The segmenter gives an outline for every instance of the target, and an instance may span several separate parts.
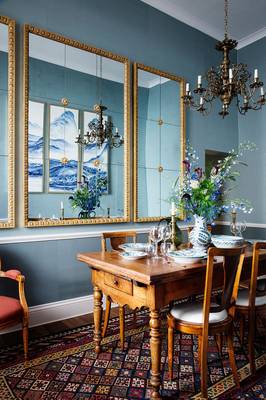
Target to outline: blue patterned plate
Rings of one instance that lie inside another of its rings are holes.
[[[119,254],[121,257],[127,260],[135,260],[143,258],[147,256],[147,254],[146,252],[138,251],[125,251]]]
[[[222,248],[230,248],[241,247],[244,243],[244,238],[239,236],[221,235],[212,235],[211,240],[215,247]]]
[[[202,260],[207,257],[207,254],[196,249],[191,248],[193,249],[187,249],[176,251],[170,251],[167,255],[175,261],[175,262],[185,264],[189,264],[196,263]]]
[[[147,243],[126,243],[119,246],[119,247],[127,252],[138,251],[147,251],[147,250],[150,245]]]

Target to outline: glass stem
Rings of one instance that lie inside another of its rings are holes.
[[[155,244],[155,256],[157,259],[158,255],[158,241],[156,241]]]

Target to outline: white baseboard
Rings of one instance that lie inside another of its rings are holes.
[[[64,300],[30,307],[29,310],[29,326],[33,327],[50,323],[75,317],[82,315],[88,314],[93,312],[93,295],[90,295],[82,297]],[[5,330],[1,330],[0,334],[10,333],[21,329],[21,325],[17,325]],[[103,297],[103,307],[105,310],[105,297]]]

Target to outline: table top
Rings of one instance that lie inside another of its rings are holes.
[[[170,279],[178,278],[179,279],[187,278],[191,275],[193,275],[206,267],[206,260],[200,263],[184,265],[175,263],[174,261],[168,262],[164,259],[144,258],[132,261],[126,260],[121,257],[118,252],[91,252],[89,253],[80,253],[76,256],[78,260],[85,263],[94,268],[116,275],[125,277],[146,284],[150,284],[158,282],[161,283]],[[250,263],[252,256],[252,252],[248,249],[246,253],[245,261]],[[222,257],[216,257],[215,265],[218,267],[222,262]],[[266,258],[266,250],[261,257]]]

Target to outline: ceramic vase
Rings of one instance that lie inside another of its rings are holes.
[[[195,223],[194,227],[189,234],[189,240],[193,247],[194,248],[200,251],[206,251],[211,241],[211,235],[209,231],[208,230],[206,220],[205,218],[197,215],[194,215],[194,219]]]

